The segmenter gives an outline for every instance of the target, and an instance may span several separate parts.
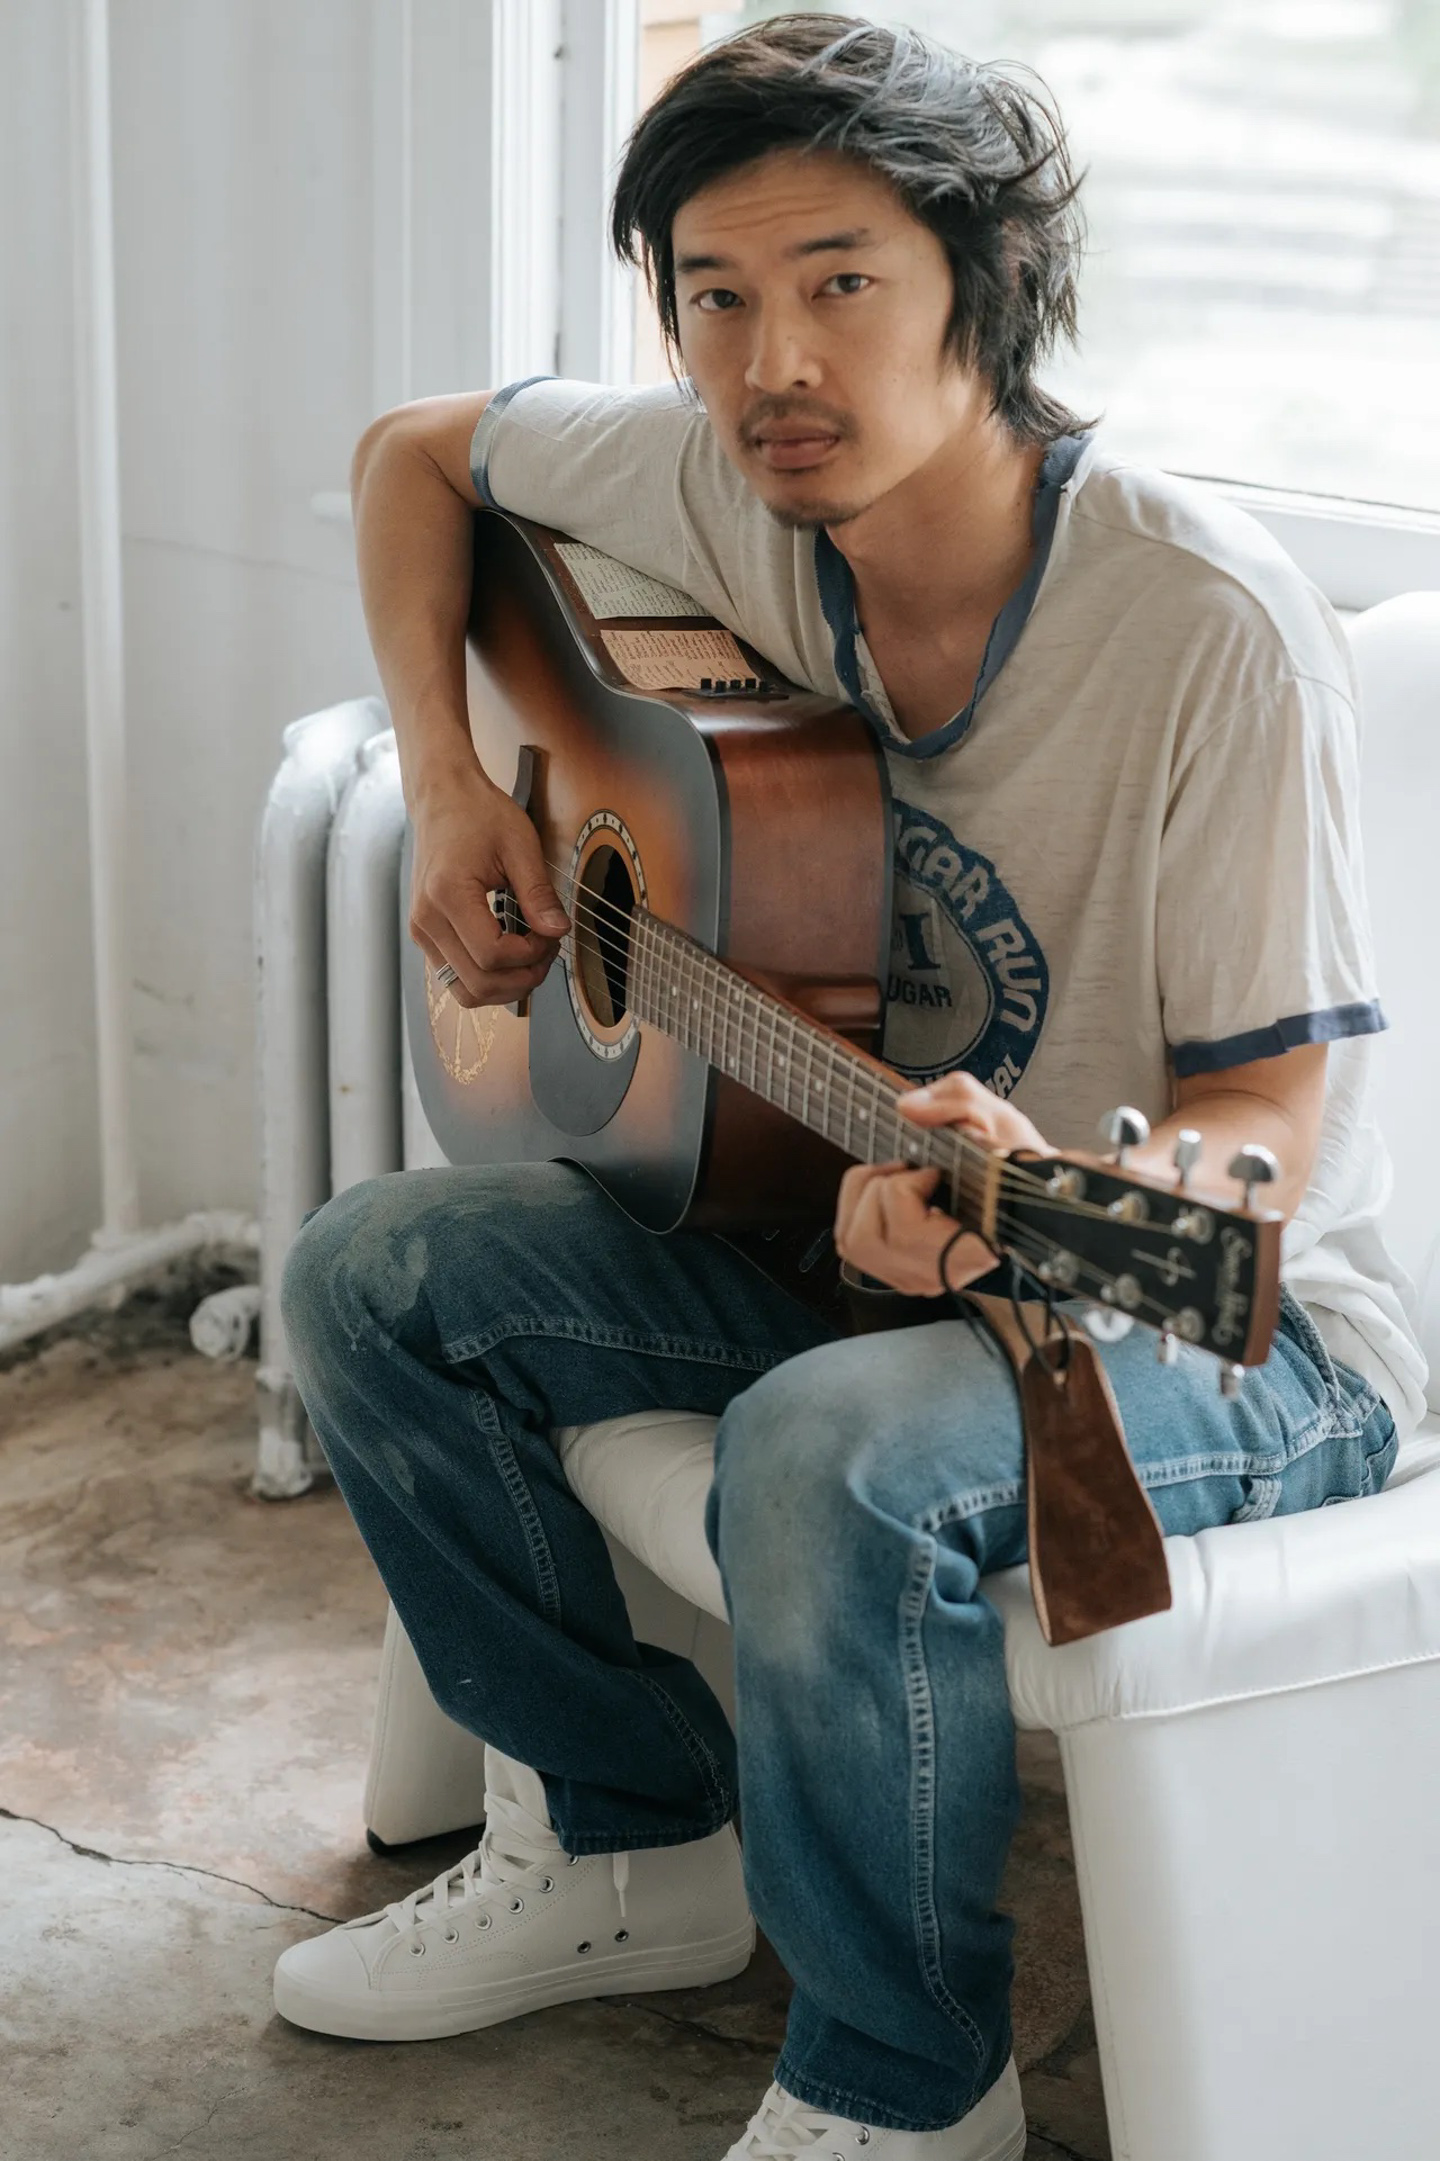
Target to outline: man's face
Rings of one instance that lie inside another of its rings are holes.
[[[805,527],[841,524],[865,511],[926,464],[942,446],[979,426],[990,403],[978,378],[943,351],[953,284],[942,246],[882,177],[837,154],[774,152],[708,186],[683,204],[672,225],[681,355],[729,459],[781,523]]]

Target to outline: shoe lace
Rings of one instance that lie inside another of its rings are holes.
[[[773,2086],[746,2138],[735,2152],[746,2161],[791,2161],[791,2157],[812,2152],[838,2131],[835,2116],[809,2106]],[[869,2144],[869,2130],[862,2132],[862,2143]],[[834,2161],[844,2161],[837,2151]]]
[[[401,1933],[472,1903],[484,1906],[502,1902],[513,1910],[517,1896],[527,1890],[545,1891],[552,1888],[557,1867],[570,1864],[554,1832],[513,1800],[493,1794],[487,1796],[487,1821],[480,1845],[451,1869],[397,1901],[381,1909]],[[628,1853],[616,1853],[612,1863],[621,1916],[625,1917],[629,1864]],[[365,1916],[371,1923],[381,1915]]]

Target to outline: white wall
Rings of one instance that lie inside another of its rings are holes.
[[[65,13],[41,0],[14,1],[0,12],[0,569],[0,1280],[68,1258],[99,1215],[99,1182],[94,1106],[92,992],[88,907],[71,325]]]
[[[378,686],[358,600],[349,527],[317,521],[310,497],[346,488],[352,445],[374,411],[371,8],[342,0],[114,0],[111,26],[136,1092],[143,1220],[157,1223],[197,1206],[253,1206],[255,1183],[250,868],[254,825],[288,720]],[[55,0],[9,0],[0,13],[0,829],[0,1281],[71,1262],[98,1217],[73,409],[67,9]]]

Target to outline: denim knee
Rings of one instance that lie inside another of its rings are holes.
[[[351,1357],[361,1350],[365,1318],[373,1320],[382,1334],[397,1334],[421,1298],[426,1271],[427,1243],[418,1197],[402,1172],[357,1183],[306,1217],[287,1254],[281,1285],[281,1311],[298,1381],[322,1378],[326,1354],[341,1347]]]
[[[715,1473],[707,1511],[707,1534],[722,1571],[735,1626],[770,1664],[809,1668],[824,1658],[833,1606],[855,1592],[846,1579],[846,1558],[854,1544],[854,1516],[867,1505],[865,1462],[870,1413],[846,1378],[845,1346],[826,1344],[786,1360],[734,1398],[721,1418],[716,1440]]]

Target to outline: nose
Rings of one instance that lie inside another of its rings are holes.
[[[773,306],[754,309],[751,345],[745,376],[747,388],[767,395],[782,395],[798,389],[816,390],[824,372],[805,335],[803,321],[793,311]]]

